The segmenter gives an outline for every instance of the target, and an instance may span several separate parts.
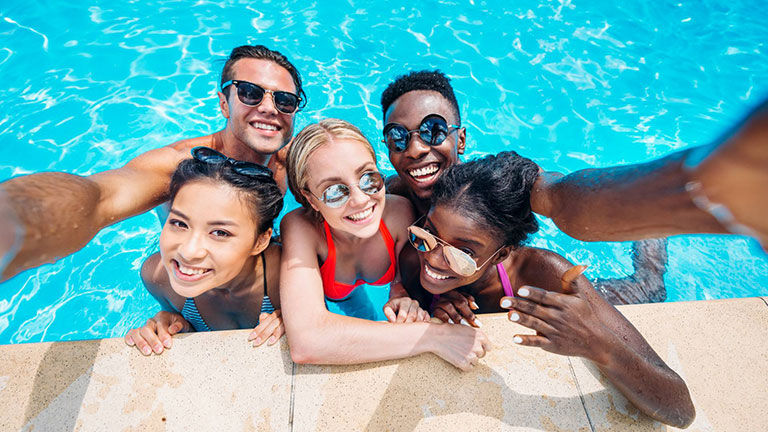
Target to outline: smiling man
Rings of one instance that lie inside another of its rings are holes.
[[[388,148],[390,161],[398,174],[387,178],[387,191],[410,199],[416,210],[417,217],[426,214],[429,209],[433,186],[441,174],[450,166],[461,162],[458,156],[464,153],[466,146],[466,129],[462,127],[458,103],[449,79],[441,71],[416,71],[396,78],[384,91],[380,99],[384,116],[384,141]],[[666,240],[652,239],[633,243],[633,260],[634,274],[625,278],[596,280],[594,286],[612,304],[655,302],[664,301],[666,293],[663,277],[667,262]]]
[[[293,134],[294,116],[306,103],[299,72],[284,55],[261,45],[234,47],[223,68],[218,94],[220,111],[227,120],[225,128],[213,134],[184,140],[141,154],[121,168],[85,177],[58,172],[40,173],[14,178],[0,184],[24,231],[24,238],[18,251],[0,276],[0,282],[26,269],[57,260],[82,248],[104,227],[146,211],[166,201],[171,175],[181,161],[191,157],[190,150],[196,146],[208,146],[232,158],[270,166],[283,193],[285,189],[284,167],[280,155],[272,157],[289,143]]]

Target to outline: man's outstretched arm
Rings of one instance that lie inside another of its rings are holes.
[[[14,178],[0,184],[0,192],[5,195],[6,203],[11,211],[0,213],[0,225],[17,224],[23,234],[15,254],[0,275],[1,282],[24,270],[57,260],[82,248],[104,227],[150,209],[166,200],[171,175],[180,161],[190,153],[184,148],[165,147],[142,154],[121,168],[84,177],[58,172],[40,173]],[[4,220],[11,217],[15,220]]]
[[[531,197],[531,204],[534,211],[551,218],[562,231],[576,238],[587,241],[623,241],[692,233],[748,233],[758,238],[764,248],[768,248],[768,190],[768,103],[764,102],[760,107],[721,139],[709,145],[686,149],[657,160],[633,165],[595,169],[581,170],[565,176],[554,173],[543,173],[535,185]]]

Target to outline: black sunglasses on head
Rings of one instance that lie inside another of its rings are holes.
[[[294,113],[300,106],[302,99],[298,95],[284,91],[275,91],[266,89],[256,84],[250,82],[237,80],[229,80],[221,85],[222,93],[226,87],[233,84],[237,89],[237,94],[240,101],[244,104],[250,106],[258,106],[263,100],[265,93],[271,94],[276,109],[283,113],[288,114]]]
[[[250,162],[236,160],[228,157],[219,152],[208,147],[200,146],[192,148],[191,152],[193,158],[201,162],[212,164],[228,163],[236,173],[247,176],[254,177],[267,177],[271,179],[273,175],[272,171],[268,168],[262,165]]]
[[[389,149],[396,152],[402,152],[406,150],[412,133],[418,132],[419,136],[424,143],[433,146],[438,146],[447,138],[449,134],[459,129],[459,125],[449,125],[445,119],[441,116],[436,114],[429,114],[421,122],[417,130],[407,130],[403,125],[396,123],[390,123],[385,126],[383,131],[384,137],[383,143],[387,144]]]

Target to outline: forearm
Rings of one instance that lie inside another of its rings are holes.
[[[630,348],[628,344],[623,343],[617,336],[608,353],[600,358],[592,359],[600,370],[625,397],[644,413],[655,420],[677,427],[683,428],[691,424],[695,416],[695,410],[686,384],[678,375],[659,360],[655,361],[645,357]]]
[[[435,324],[423,323],[395,324],[371,321],[338,315],[325,311],[313,321],[304,321],[301,326],[296,325],[284,309],[283,313],[287,336],[293,360],[298,363],[321,364],[354,364],[404,358],[431,351],[430,344]]]
[[[723,233],[724,229],[712,216],[695,206],[686,190],[686,184],[691,180],[683,165],[684,160],[690,150],[684,150],[661,159],[645,163],[625,166],[582,170],[560,177],[555,174],[544,173],[534,186],[531,197],[531,203],[533,211],[551,218],[562,231],[578,239],[586,241],[623,241],[690,233]]]
[[[86,178],[74,175],[50,172],[20,177],[9,180],[0,185],[7,196],[8,203],[24,233],[21,244],[15,257],[2,274],[3,280],[29,268],[52,262],[81,248],[97,233],[99,228],[95,212],[100,193],[98,186]]]

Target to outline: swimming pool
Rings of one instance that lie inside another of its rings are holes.
[[[96,1],[89,7],[7,0],[0,7],[0,99],[0,179],[43,170],[62,170],[84,175],[117,167],[144,151],[185,138],[214,132],[224,125],[214,94],[222,60],[235,45],[260,42],[283,52],[297,65],[305,80],[309,106],[297,118],[297,128],[327,116],[353,121],[377,144],[382,122],[378,99],[388,81],[412,69],[440,68],[452,77],[468,134],[468,158],[509,148],[537,161],[544,169],[565,171],[639,161],[712,140],[768,93],[767,3],[746,1],[661,2],[614,5],[607,2],[546,1],[471,1],[383,2],[377,7],[354,1],[236,3],[152,1],[124,3]],[[0,287],[0,344],[120,336],[153,315],[159,307],[142,286],[137,273],[143,259],[155,250],[160,227],[154,214],[146,214],[105,229],[83,250],[56,263],[23,273]],[[743,237],[689,236],[669,240],[668,301],[768,295],[768,259]],[[632,273],[628,243],[589,244],[570,239],[545,220],[533,244],[557,251],[573,261],[590,264],[589,276],[615,277]],[[383,147],[378,147],[381,168],[391,172]]]

